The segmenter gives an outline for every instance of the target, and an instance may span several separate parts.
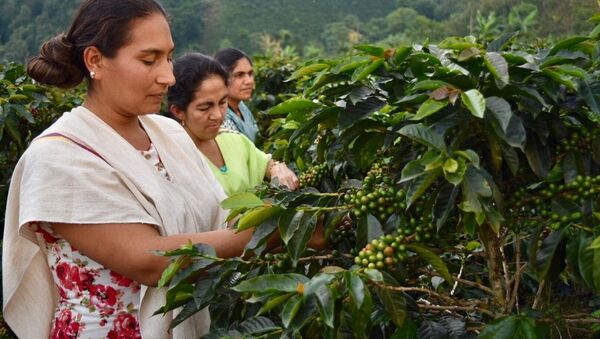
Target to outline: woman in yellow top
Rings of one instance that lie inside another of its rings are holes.
[[[259,184],[265,179],[277,178],[280,185],[284,185],[293,190],[298,187],[298,178],[285,164],[272,160],[270,156],[257,149],[249,139],[239,132],[220,128],[227,110],[228,98],[228,72],[217,62],[208,56],[198,53],[193,53],[182,56],[174,62],[174,72],[176,80],[176,84],[168,89],[168,104],[170,112],[179,120],[194,142],[197,147],[207,159],[214,174],[228,195],[249,189]]]

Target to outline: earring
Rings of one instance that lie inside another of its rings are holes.
[[[91,79],[94,79],[96,75],[97,74],[93,71],[89,71],[91,72],[89,74]]]
[[[181,120],[181,126],[184,127],[185,127],[185,121],[183,120]]]

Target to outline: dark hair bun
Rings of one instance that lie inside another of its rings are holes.
[[[75,47],[66,37],[65,34],[60,34],[45,42],[40,49],[40,55],[29,60],[27,64],[27,72],[29,76],[40,83],[55,86],[62,88],[69,88],[77,86],[82,81],[85,76],[80,68],[76,66]]]

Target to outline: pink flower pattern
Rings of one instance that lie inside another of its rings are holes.
[[[138,315],[140,299],[140,284],[106,268],[83,254],[74,248],[65,240],[53,232],[49,224],[35,223],[29,224],[35,232],[39,243],[46,249],[47,261],[57,287],[59,299],[51,329],[50,338],[141,338]]]

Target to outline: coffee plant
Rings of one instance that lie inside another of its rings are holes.
[[[210,308],[213,324],[207,338],[234,337],[287,338],[541,338],[578,335],[589,336],[599,328],[598,307],[600,287],[600,139],[598,133],[600,118],[600,27],[587,36],[574,36],[543,49],[513,47],[514,34],[506,34],[490,42],[470,37],[451,37],[440,42],[386,49],[375,46],[356,46],[356,53],[335,59],[313,61],[296,70],[288,79],[297,83],[299,94],[269,110],[269,114],[279,119],[271,128],[270,142],[282,144],[277,155],[302,170],[300,191],[290,192],[271,184],[227,198],[223,203],[239,231],[255,227],[254,235],[242,256],[226,260],[215,256],[213,248],[193,243],[166,254],[174,259],[159,283],[169,289],[165,306],[158,313],[183,306],[172,327],[204,307]],[[330,245],[322,251],[306,247],[312,231],[323,227]],[[273,234],[278,234],[282,246],[272,250],[265,244]],[[199,270],[204,272],[199,280],[190,279]]]

